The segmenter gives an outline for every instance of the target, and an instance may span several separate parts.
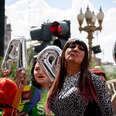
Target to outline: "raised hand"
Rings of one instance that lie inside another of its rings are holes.
[[[24,68],[19,68],[16,72],[16,76],[15,80],[16,78],[16,83],[19,88],[25,86],[26,84],[26,80],[27,82],[26,77],[26,72]]]

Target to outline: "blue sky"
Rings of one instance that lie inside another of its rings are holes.
[[[100,6],[102,6],[102,9],[105,11],[112,7],[115,7],[116,9],[116,2],[115,3],[112,1],[116,1],[114,0],[90,0],[91,3],[92,1],[92,3],[96,9],[99,9]]]
[[[63,9],[71,8],[72,6],[72,0],[44,0],[52,7]],[[98,9],[101,5],[103,8],[103,10],[106,10],[112,7],[116,7],[116,3],[112,2],[116,0],[90,0],[96,9]],[[17,1],[15,0],[5,0],[5,4],[8,5],[10,5],[14,3],[15,2]]]
[[[51,7],[63,9],[71,8],[72,6],[72,0],[45,0],[45,2],[47,2]],[[5,0],[6,5],[10,5],[17,1],[18,0]]]
[[[116,9],[116,4],[116,0],[94,0],[90,0],[90,1],[94,6],[96,9],[99,9],[100,6],[102,6],[102,9],[105,11],[112,7],[115,7]],[[72,0],[45,0],[45,2],[47,2],[51,7],[63,9],[71,8],[72,6]],[[5,4],[8,5],[10,5],[17,1],[18,0],[5,0]],[[113,2],[114,1],[115,1],[115,3]]]
[[[10,5],[16,1],[17,0],[5,0],[5,4],[8,5]]]

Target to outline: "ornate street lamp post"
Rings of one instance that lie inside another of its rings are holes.
[[[81,8],[80,13],[77,17],[77,18],[79,25],[79,29],[80,33],[82,31],[84,31],[88,33],[88,38],[87,36],[88,41],[89,51],[89,65],[91,68],[91,62],[92,50],[92,46],[93,32],[97,31],[97,30],[101,31],[102,29],[102,23],[104,16],[104,14],[101,8],[100,9],[98,14],[97,15],[96,17],[93,11],[92,13],[89,9],[89,7],[87,7],[87,9],[84,16],[84,14],[83,13]],[[84,19],[85,18],[87,25],[83,27],[82,26]],[[100,26],[95,26],[96,18],[97,18],[99,25]]]

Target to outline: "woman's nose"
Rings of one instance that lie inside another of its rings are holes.
[[[40,70],[42,69],[38,70],[38,74],[42,75],[40,74],[42,74],[42,70]]]
[[[78,51],[79,50],[79,46],[77,44],[74,49],[76,51]]]

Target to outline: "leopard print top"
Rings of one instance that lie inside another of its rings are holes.
[[[54,116],[84,116],[84,113],[88,104],[84,99],[84,98],[81,94],[80,96],[80,92],[77,87],[77,85],[78,79],[80,75],[79,73],[72,76],[68,77],[66,77],[64,82],[63,87],[60,92],[58,96],[53,96],[51,97],[49,102],[49,106],[48,106],[51,111],[56,115]],[[92,75],[92,80],[95,88],[98,95],[100,111],[101,109],[103,116],[113,116],[112,109],[111,100],[110,96],[107,91],[104,83],[99,77],[93,74]],[[78,95],[77,93],[78,91]]]

